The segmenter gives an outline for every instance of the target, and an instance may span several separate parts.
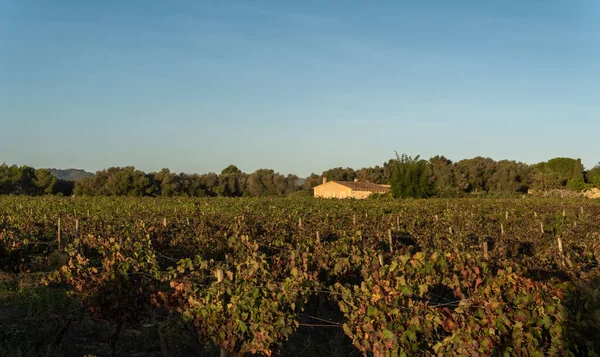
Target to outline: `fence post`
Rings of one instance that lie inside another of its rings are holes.
[[[557,242],[559,251],[561,255],[562,257],[563,255],[563,250],[562,241],[560,237],[561,236],[557,236]]]
[[[570,267],[571,265],[571,264],[570,260],[566,260],[564,254],[562,242],[560,236],[557,236],[557,243],[560,255],[562,262],[563,266],[566,262]]]
[[[484,260],[485,259],[487,260],[489,258],[488,251],[488,244],[487,240],[484,240],[482,246]]]

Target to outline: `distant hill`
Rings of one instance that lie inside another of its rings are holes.
[[[55,177],[59,179],[70,181],[74,181],[92,176],[95,174],[79,169],[50,169],[51,174]]]

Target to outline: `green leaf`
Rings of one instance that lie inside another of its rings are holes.
[[[413,295],[413,291],[409,286],[405,286],[401,288],[401,293],[408,296],[412,296]]]
[[[396,336],[395,335],[393,332],[387,329],[384,329],[383,334],[384,339],[388,340],[395,339]]]
[[[405,335],[407,336],[408,340],[412,342],[416,342],[417,338],[415,333],[411,330],[407,330],[406,332],[405,330]]]
[[[541,320],[542,325],[546,328],[550,328],[552,325],[552,321],[550,317],[546,315]]]
[[[369,306],[367,310],[367,316],[372,317],[376,316],[378,312],[378,309],[373,306]]]

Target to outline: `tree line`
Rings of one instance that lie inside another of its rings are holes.
[[[44,195],[48,194],[61,195],[71,195],[75,184],[74,182],[65,180],[58,179],[52,175],[50,169],[37,169],[27,166],[8,165],[4,163],[0,165],[0,194],[33,195]]]
[[[298,177],[294,175],[283,175],[269,169],[260,169],[251,174],[244,173],[235,166],[230,165],[219,173],[197,174],[173,173],[168,169],[163,169],[159,172],[145,173],[132,167],[115,167],[97,172],[94,176],[76,181],[73,194],[79,195],[100,196],[163,196],[167,197],[178,196],[204,197],[211,196],[238,197],[247,196],[254,197],[286,195],[299,190]]]
[[[236,197],[251,197],[295,195],[312,195],[312,188],[322,183],[323,178],[332,181],[360,181],[392,185],[392,196],[401,198],[412,197],[422,198],[431,197],[462,197],[475,194],[494,194],[505,195],[526,193],[530,190],[545,191],[555,189],[565,189],[580,190],[600,186],[600,164],[589,170],[585,170],[580,159],[566,158],[556,158],[533,165],[507,160],[496,161],[490,158],[479,157],[453,162],[443,156],[435,156],[428,160],[401,154],[379,166],[357,169],[337,167],[324,171],[320,175],[313,173],[303,181],[295,175],[284,175],[269,169],[260,169],[248,175],[232,164],[218,173],[197,174],[175,173],[165,168],[158,172],[146,173],[131,166],[111,168],[99,171],[95,175],[72,182],[58,179],[51,174],[50,170],[4,164],[0,165],[0,194],[42,195],[47,194],[102,196],[183,196],[202,197],[213,196]]]

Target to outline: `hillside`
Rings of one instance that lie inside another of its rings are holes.
[[[84,178],[89,177],[95,174],[79,169],[74,169],[50,169],[51,174],[59,179],[71,181],[75,181]]]

